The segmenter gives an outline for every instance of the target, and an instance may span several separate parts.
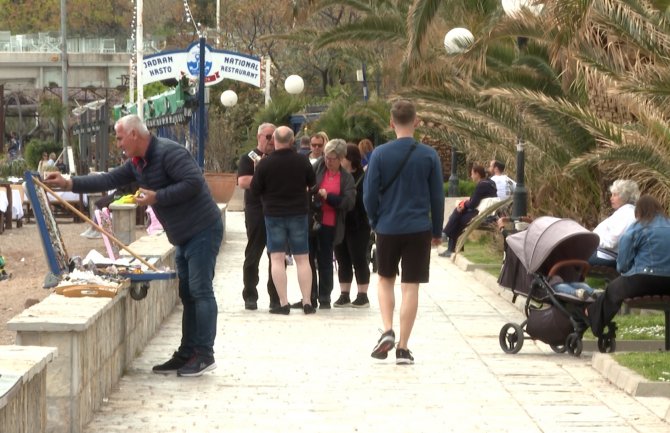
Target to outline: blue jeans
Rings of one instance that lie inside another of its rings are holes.
[[[212,282],[214,275],[216,260],[223,237],[223,225],[220,219],[208,228],[201,231],[184,244],[177,246],[176,251],[176,264],[179,281],[179,295],[183,305],[182,328],[182,339],[178,352],[181,356],[188,357],[196,353],[212,357],[216,331],[218,310],[213,290]]]
[[[288,246],[293,255],[298,255],[307,254],[309,251],[308,238],[308,220],[307,215],[279,217],[265,216],[265,220],[267,239],[267,249],[269,253],[286,252]]]

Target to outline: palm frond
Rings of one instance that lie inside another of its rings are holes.
[[[339,26],[331,30],[323,32],[314,40],[312,46],[317,51],[328,47],[366,43],[377,44],[383,42],[395,42],[404,40],[406,30],[403,22],[396,16],[390,16],[380,16],[368,17],[356,22]]]

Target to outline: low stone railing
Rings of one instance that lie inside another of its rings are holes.
[[[47,364],[53,360],[57,350],[50,347],[13,346],[0,346],[0,432],[23,433],[44,433],[46,429],[47,410],[46,405],[46,390]]]
[[[48,370],[46,380],[47,432],[54,433],[79,433],[91,419],[134,358],[140,353],[178,303],[178,282],[176,278],[169,280],[156,280],[152,281],[146,297],[138,302],[129,296],[129,289],[123,289],[113,298],[69,297],[53,294],[11,319],[7,325],[10,330],[17,331],[16,344],[23,346],[44,346],[57,348],[58,356]],[[157,267],[166,266],[175,270],[175,249],[164,234],[142,237],[129,246],[137,255],[159,257]],[[220,205],[223,219],[225,225],[225,205]]]

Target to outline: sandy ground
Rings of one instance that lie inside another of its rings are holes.
[[[0,236],[0,253],[6,260],[5,271],[12,274],[10,279],[0,281],[0,345],[13,344],[15,340],[15,333],[7,330],[5,325],[7,321],[21,312],[28,306],[40,301],[53,291],[42,288],[48,267],[39,232],[37,226],[34,221],[29,224],[24,223],[23,227],[6,230]],[[69,257],[79,256],[84,257],[92,248],[103,253],[105,248],[101,239],[89,239],[79,235],[88,228],[87,223],[73,223],[71,219],[58,219],[58,225]],[[137,238],[144,234],[144,227],[138,227]]]

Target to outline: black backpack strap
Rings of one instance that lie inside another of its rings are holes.
[[[411,146],[397,170],[394,175],[388,183],[384,187],[380,188],[380,194],[384,194],[388,189],[395,181],[397,179],[408,160],[411,154],[417,146],[416,140]]]

